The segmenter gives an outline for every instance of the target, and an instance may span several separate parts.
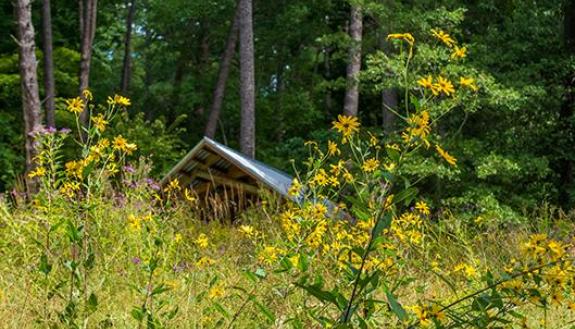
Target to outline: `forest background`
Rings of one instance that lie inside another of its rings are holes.
[[[459,161],[456,169],[430,159],[414,162],[406,169],[415,175],[426,176],[420,190],[436,206],[446,206],[470,218],[480,215],[499,220],[518,220],[528,211],[547,203],[571,210],[575,194],[573,179],[573,135],[575,28],[575,1],[537,0],[432,1],[273,0],[253,2],[253,81],[255,135],[251,139],[258,159],[291,173],[302,161],[307,155],[306,140],[328,141],[332,122],[341,112],[359,116],[362,125],[381,137],[403,128],[387,108],[403,104],[397,80],[386,78],[393,69],[386,59],[400,49],[385,39],[394,32],[409,32],[417,39],[429,35],[432,28],[441,28],[457,38],[467,51],[463,60],[479,76],[477,98],[439,124],[442,142]],[[87,86],[100,101],[115,92],[131,99],[130,110],[108,132],[119,133],[139,146],[134,158],[150,155],[156,176],[160,177],[206,134],[232,147],[246,151],[240,136],[246,120],[242,95],[241,54],[246,51],[238,35],[237,4],[234,0],[194,1],[170,0],[50,1],[32,1],[32,21],[34,25],[39,88],[44,124],[64,128],[75,128],[74,116],[66,110],[65,100],[79,95]],[[25,141],[15,9],[13,1],[2,1],[0,11],[0,190],[11,191],[25,176]],[[54,87],[47,87],[46,52],[48,26],[51,34]],[[48,109],[53,98],[56,111]],[[69,144],[68,153],[75,153],[74,146]],[[46,2],[51,10],[47,21]],[[221,73],[223,68],[229,69],[229,75]],[[86,62],[87,48],[91,58]]]

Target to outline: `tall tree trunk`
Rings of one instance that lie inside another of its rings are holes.
[[[351,44],[349,50],[349,61],[346,74],[347,86],[344,102],[344,114],[350,116],[357,116],[358,112],[359,96],[359,74],[361,67],[361,49],[363,25],[362,8],[357,5],[351,5],[349,32],[351,39]]]
[[[241,113],[240,142],[240,151],[250,157],[255,157],[255,84],[254,61],[253,21],[252,4],[252,0],[240,0],[239,36],[240,42],[240,65]]]
[[[324,79],[327,81],[331,80],[332,76],[331,63],[331,48],[324,48],[324,68],[325,72],[324,75]],[[325,100],[324,98],[326,113],[328,118],[332,112],[333,106],[333,97],[331,89],[327,88],[325,91]]]
[[[145,66],[144,68],[145,72],[144,77],[145,93],[143,101],[146,105],[144,109],[147,120],[151,121],[154,117],[154,113],[153,111],[154,107],[149,100],[153,98],[151,96],[150,87],[153,82],[152,70],[153,60],[149,52],[144,52],[144,62]],[[146,27],[145,34],[145,49],[149,49],[152,43],[153,39],[152,32]]]
[[[238,6],[236,10],[226,43],[224,51],[221,58],[217,80],[213,95],[211,108],[204,135],[210,138],[214,138],[216,132],[225,93],[226,84],[231,66],[231,64],[235,51],[237,45],[240,7]]]
[[[135,15],[136,4],[136,0],[132,0],[130,1],[126,1],[126,4],[129,5],[128,13],[126,21],[126,32],[124,42],[124,53],[123,66],[121,80],[121,86],[120,90],[123,95],[127,95],[129,87],[131,76],[131,50],[132,28],[133,23]]]
[[[46,117],[47,126],[55,127],[55,86],[54,75],[53,52],[52,27],[51,18],[51,9],[50,0],[43,0],[42,15],[43,30],[42,28],[43,41],[44,74],[45,103]]]
[[[574,168],[572,152],[566,149],[573,146],[575,130],[572,123],[575,104],[575,72],[571,71],[564,79],[565,93],[559,116],[559,122],[560,128],[564,135],[566,142],[563,144],[565,148],[562,156],[559,160],[559,174],[560,180],[559,197],[559,201],[562,207],[567,208],[571,208],[573,201],[571,195],[573,191],[574,175]],[[564,30],[566,48],[570,56],[575,56],[575,0],[570,0],[565,3]]]
[[[19,45],[19,57],[22,100],[25,129],[26,173],[28,173],[34,169],[34,159],[37,154],[37,150],[34,141],[33,132],[41,130],[41,112],[38,85],[37,72],[37,64],[35,51],[34,28],[32,24],[31,9],[31,0],[17,0],[15,4],[16,8],[18,41]],[[26,183],[28,192],[31,193],[35,192],[37,188],[37,181],[26,176]]]
[[[396,89],[390,88],[392,89],[386,89],[381,92],[382,108],[383,125],[383,129],[385,134],[390,134],[394,131],[395,123],[395,118],[396,120],[395,114],[390,111],[390,108],[396,110],[398,103],[398,93]]]
[[[79,0],[80,17],[81,54],[79,79],[80,80],[79,87],[80,94],[85,90],[89,88],[89,82],[92,53],[92,47],[96,28],[97,6],[97,0]],[[80,120],[83,126],[87,126],[89,113],[87,111],[83,111],[80,116]]]

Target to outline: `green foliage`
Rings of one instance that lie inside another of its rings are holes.
[[[139,147],[137,154],[149,158],[153,164],[153,170],[151,174],[156,176],[166,172],[184,155],[183,142],[180,137],[186,130],[179,127],[179,122],[185,120],[185,116],[182,116],[172,125],[168,128],[163,118],[159,118],[155,119],[151,122],[144,119],[144,113],[140,112],[130,117],[126,111],[121,116],[110,129],[109,136],[122,135],[136,143]]]

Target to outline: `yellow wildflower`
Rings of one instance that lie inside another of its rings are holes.
[[[352,116],[338,115],[338,121],[333,121],[333,129],[335,129],[343,135],[343,143],[346,143],[349,137],[351,137],[355,132],[359,131],[360,124],[358,121],[357,117]]]
[[[204,257],[200,257],[196,262],[196,266],[201,267],[210,266],[208,265],[212,265],[216,262],[214,260],[206,256],[202,256]]]
[[[197,200],[197,199],[193,194],[193,193],[190,189],[186,188],[184,190],[184,195],[185,199],[191,203],[195,203]],[[179,182],[178,183],[179,185]]]
[[[432,325],[433,321],[432,323],[431,315],[429,314],[429,310],[425,307],[420,306],[415,306],[409,307],[409,308],[415,315],[419,321],[420,326],[426,328]]]
[[[332,156],[336,155],[340,155],[341,153],[341,152],[338,147],[336,143],[330,140],[328,142],[328,155]]]
[[[461,58],[459,59],[466,57],[467,49],[467,47],[461,47],[455,46],[453,53],[451,54],[451,58]]]
[[[219,298],[223,296],[225,292],[222,286],[218,284],[210,288],[209,292],[208,293],[208,297],[211,299]]]
[[[368,172],[372,172],[376,170],[379,166],[380,164],[379,160],[372,158],[365,161],[364,162],[362,166],[363,171]]]
[[[181,189],[178,178],[173,178],[164,189],[164,192],[172,192],[181,190]]]
[[[426,76],[428,77],[423,77],[418,80],[417,83],[422,87],[426,89],[428,89],[432,91],[433,95],[439,95],[439,90],[436,84],[433,83],[433,79],[431,75]]]
[[[299,266],[299,259],[300,259],[299,255],[295,255],[290,257],[289,256],[289,260],[291,264],[295,267]]]
[[[68,100],[66,100],[67,108],[68,111],[77,114],[83,112],[84,108],[84,102],[80,97],[76,97]]]
[[[61,193],[69,198],[73,198],[76,194],[76,193],[80,188],[79,183],[77,182],[65,182],[59,190],[60,192]]]
[[[413,36],[409,33],[395,33],[393,34],[389,34],[386,39],[389,40],[393,39],[402,40],[406,41],[412,47],[415,41]]]
[[[130,154],[137,149],[137,148],[136,144],[130,143],[121,135],[119,135],[114,138],[113,142],[113,146],[115,150],[118,150]]]
[[[127,143],[127,140],[121,135],[119,135],[115,137],[113,141],[113,145],[114,149],[119,150],[124,150],[125,147]]]
[[[129,214],[128,217],[128,224],[130,229],[134,231],[139,231],[141,228],[141,219],[132,214]]]
[[[195,242],[197,246],[203,249],[207,248],[209,244],[209,240],[207,236],[203,233],[201,233],[196,239],[194,242]]]
[[[472,78],[470,78],[460,77],[460,81],[459,82],[460,86],[468,88],[472,90],[473,91],[477,91],[478,89],[477,85],[475,84],[475,80]]]
[[[35,170],[30,172],[28,175],[31,178],[38,177],[42,177],[46,174],[46,170],[44,167],[40,166],[35,169]]]
[[[454,39],[452,39],[450,35],[439,29],[432,29],[432,35],[439,40],[449,47],[455,46],[456,42]]]
[[[273,264],[278,258],[278,254],[280,251],[279,249],[273,246],[266,246],[258,255],[258,260],[263,263],[265,263],[269,265]]]
[[[109,122],[106,119],[105,121],[104,115],[100,113],[100,114],[97,115],[91,118],[91,119],[94,124],[94,125],[99,132],[103,132],[106,128]]]
[[[415,208],[416,209],[422,214],[426,216],[429,216],[430,214],[430,210],[427,204],[423,201],[420,201],[416,203]]]
[[[452,95],[455,91],[454,87],[452,83],[452,82],[445,78],[440,76],[435,86],[439,92],[441,92],[447,95],[448,96]]]
[[[402,134],[402,138],[408,143],[412,141],[412,137],[417,137],[421,139],[428,148],[430,144],[427,139],[427,138],[431,131],[430,122],[430,116],[428,111],[424,111],[417,115],[411,115],[408,120],[408,122],[411,126],[406,129],[407,133]]]
[[[290,187],[289,186],[288,194],[293,197],[296,197],[300,195],[300,191],[302,187],[301,183],[299,181],[297,178],[294,178]]]
[[[379,141],[377,137],[370,132],[368,132],[368,133],[370,137],[370,145],[373,146],[377,146],[379,143]]]
[[[394,143],[395,144],[386,144],[386,148],[388,148],[394,150],[399,151],[401,150],[399,145]]]
[[[182,234],[178,233],[177,232],[174,236],[174,241],[177,245],[178,244],[183,240]]]
[[[354,177],[353,176],[349,171],[344,169],[342,176],[347,183],[352,183],[354,181]]]
[[[248,225],[241,225],[239,229],[240,232],[245,235],[249,237],[251,237],[255,235],[256,233],[255,229],[252,226]]]
[[[92,92],[88,89],[84,89],[82,92],[83,97],[88,101],[92,101],[93,100],[93,96]]]
[[[439,155],[452,166],[456,166],[457,160],[455,157],[451,156],[448,152],[444,150],[438,145],[436,145],[436,149]]]
[[[311,185],[315,185],[324,186],[328,184],[328,176],[324,169],[319,169],[310,182]]]
[[[312,212],[314,218],[319,219],[323,218],[326,214],[327,212],[327,208],[324,204],[318,203],[317,203],[313,205]]]
[[[125,107],[130,106],[131,104],[130,100],[127,98],[116,94],[114,97],[114,104]]]
[[[559,258],[565,255],[565,249],[563,245],[557,241],[553,240],[552,240],[548,243],[548,247],[549,249],[552,253],[554,257],[555,258]]]

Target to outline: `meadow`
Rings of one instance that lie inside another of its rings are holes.
[[[3,197],[0,204],[0,326],[8,328],[492,328],[571,328],[574,319],[573,214],[545,204],[517,218],[502,218],[486,211],[462,218],[460,210],[422,197],[418,191],[425,174],[411,172],[413,165],[439,164],[444,171],[457,170],[458,159],[449,153],[437,126],[442,118],[474,101],[484,82],[451,62],[465,53],[446,32],[433,30],[440,74],[429,72],[412,74],[410,65],[415,60],[413,36],[409,33],[391,34],[387,38],[402,47],[393,64],[405,89],[405,113],[397,113],[405,125],[396,135],[382,135],[363,128],[357,117],[341,115],[331,124],[335,137],[326,143],[306,141],[309,155],[290,186],[288,199],[261,190],[258,200],[231,222],[218,215],[231,201],[224,199],[217,204],[175,179],[162,186],[150,176],[151,164],[144,158],[132,159],[138,145],[119,134],[108,136],[110,123],[130,109],[131,100],[118,94],[108,98],[104,104],[97,104],[90,91],[66,101],[66,110],[76,117],[76,134],[69,129],[44,128],[33,133],[38,152],[28,180],[35,183],[36,194],[21,194],[18,188]],[[78,119],[82,112],[89,111],[90,125],[83,129]],[[77,148],[77,156],[69,159],[64,151],[71,144]],[[206,216],[206,209],[213,209],[213,216]]]

